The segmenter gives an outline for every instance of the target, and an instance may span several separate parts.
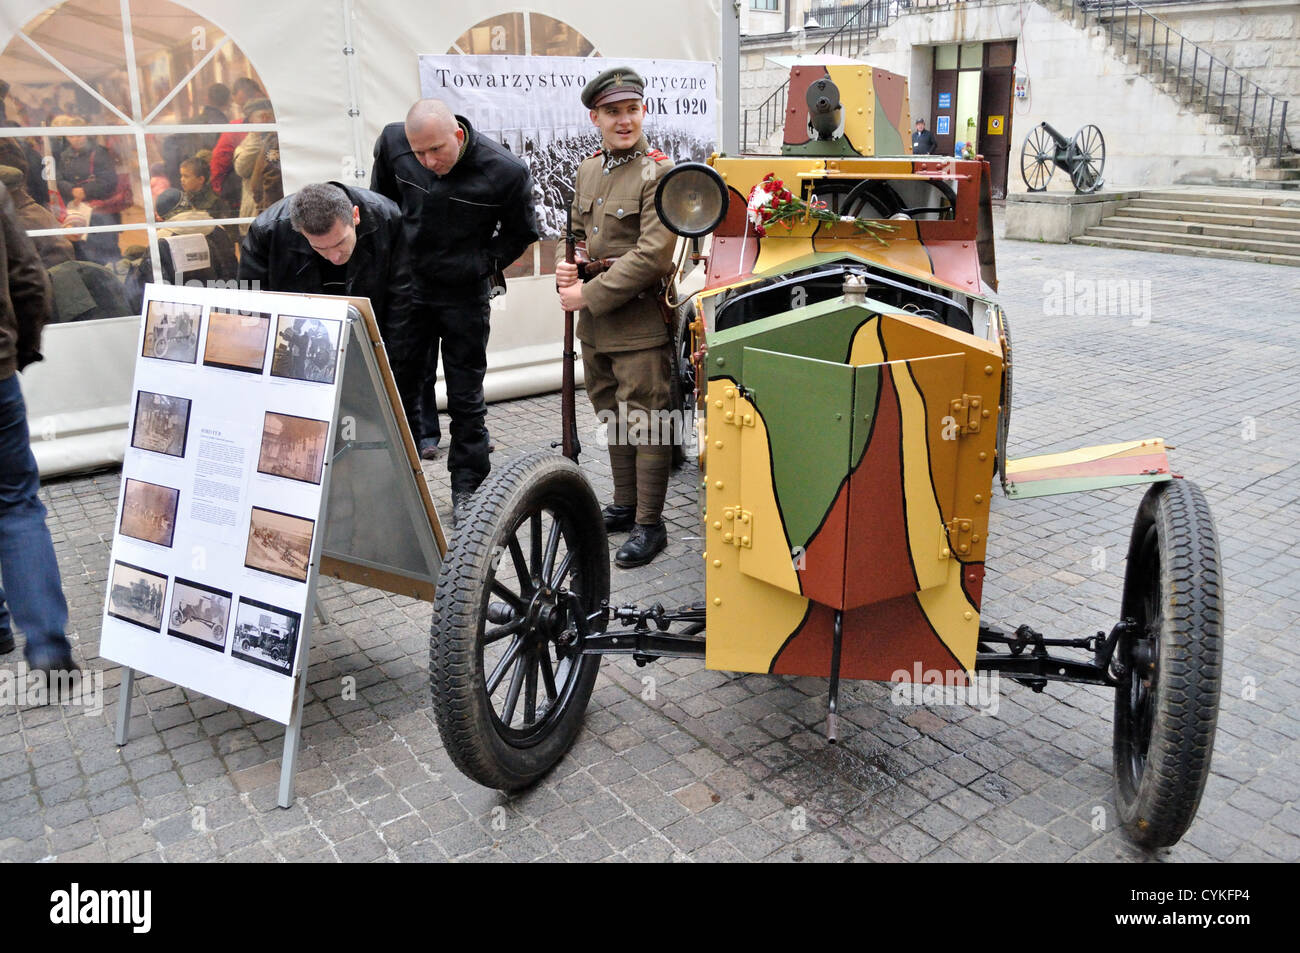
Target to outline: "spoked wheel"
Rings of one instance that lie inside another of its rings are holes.
[[[687,460],[686,446],[690,437],[686,430],[692,418],[696,397],[696,378],[693,360],[693,338],[690,326],[695,316],[694,306],[689,301],[677,308],[672,337],[672,354],[670,410],[675,412],[670,419],[673,440],[672,463],[673,469],[680,468]]]
[[[1114,762],[1117,806],[1123,828],[1138,845],[1151,848],[1173,845],[1186,832],[1195,814],[1209,774],[1218,709],[1223,653],[1223,610],[1217,537],[1207,502],[1196,484],[1178,479],[1153,485],[1140,504],[1131,539],[1124,587],[1123,616],[1136,622],[1136,632],[1119,640],[1114,671],[1119,677],[1114,716]]]
[[[1022,145],[1021,167],[1022,177],[1030,192],[1045,191],[1054,169],[1054,159],[1056,152],[1056,142],[1041,125],[1033,128]]]
[[[154,357],[163,358],[169,353],[171,346],[171,341],[166,333],[155,334],[154,341]]]
[[[1105,159],[1105,145],[1103,136],[1097,126],[1090,124],[1079,129],[1067,150],[1067,159],[1071,172],[1071,177],[1077,191],[1081,193],[1091,193],[1100,188],[1103,183],[1102,175]]]
[[[579,731],[599,668],[599,656],[582,656],[579,630],[609,595],[609,554],[601,509],[589,484],[572,462],[554,453],[535,453],[494,471],[476,493],[460,533],[447,554],[438,583],[431,634],[430,670],[434,713],[447,752],[460,770],[482,785],[509,790],[525,787],[549,771],[571,747]]]

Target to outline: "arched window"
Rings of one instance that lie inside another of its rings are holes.
[[[552,132],[546,141],[536,141],[523,130],[492,130],[505,144],[519,155],[528,166],[538,189],[537,210],[544,240],[529,248],[505,273],[508,278],[554,273],[554,245],[562,228],[564,210],[570,202],[578,164],[599,145],[599,138],[590,128],[582,127],[569,137]],[[540,13],[519,11],[502,14],[482,20],[464,32],[448,50],[447,54],[494,55],[601,56],[594,44],[578,30],[565,22]]]
[[[31,19],[0,53],[0,174],[16,199],[24,226],[37,244],[55,287],[56,321],[71,321],[139,313],[143,282],[234,282],[239,238],[256,213],[283,196],[275,116],[259,76],[237,45],[220,28],[169,0],[68,0]]]

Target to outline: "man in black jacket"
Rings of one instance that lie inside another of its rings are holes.
[[[369,297],[405,404],[411,405],[410,391],[418,385],[418,363],[409,362],[411,325],[411,267],[399,209],[391,200],[368,190],[330,182],[309,185],[269,207],[256,218],[242,242],[238,276],[241,283],[254,282],[260,290]]]
[[[421,100],[412,107],[404,122],[386,125],[375,146],[371,188],[401,204],[413,264],[415,311],[412,360],[424,360],[422,386],[414,435],[426,460],[435,454],[439,436],[434,389],[437,349],[441,347],[451,421],[451,444],[448,460],[456,519],[490,469],[483,385],[489,329],[489,297],[491,277],[513,263],[539,237],[533,205],[533,186],[527,167],[500,144],[476,133],[466,118],[454,115],[441,100]]]

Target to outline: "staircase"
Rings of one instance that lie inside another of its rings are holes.
[[[1236,260],[1300,266],[1300,194],[1266,192],[1250,189],[1146,190],[1071,242],[1078,244]]]
[[[1096,27],[1104,32],[1113,55],[1130,64],[1184,107],[1209,119],[1219,127],[1218,131],[1255,156],[1254,180],[1208,181],[1201,184],[1272,189],[1300,189],[1300,155],[1295,154],[1287,130],[1288,102],[1271,94],[1131,0],[1041,0],[1044,4],[1083,28]]]

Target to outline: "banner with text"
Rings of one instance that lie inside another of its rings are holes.
[[[616,65],[626,65],[637,71],[646,81],[645,100],[648,112],[644,129],[650,144],[677,162],[705,160],[714,150],[718,123],[716,65],[709,61],[636,59],[615,61],[595,57],[478,55],[420,55],[419,68],[422,96],[443,99],[455,112],[468,118],[475,129],[505,145],[529,166],[534,180],[539,224],[545,238],[561,237],[567,210],[572,201],[578,164],[600,147],[599,135],[579,97],[584,86],[602,71]]]

